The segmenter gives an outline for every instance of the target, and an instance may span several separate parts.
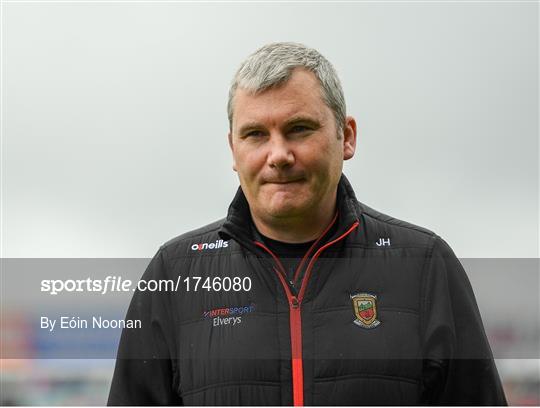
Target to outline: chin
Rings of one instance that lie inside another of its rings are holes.
[[[265,212],[269,215],[276,218],[284,218],[306,214],[309,210],[310,206],[310,201],[302,191],[290,192],[280,192],[273,192],[260,196],[259,204],[260,208],[264,208]]]
[[[305,214],[306,210],[306,206],[290,203],[283,203],[279,205],[274,205],[267,208],[267,213],[276,218],[285,218]]]

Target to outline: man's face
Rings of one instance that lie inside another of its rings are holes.
[[[356,132],[354,123],[354,136],[351,144],[350,126],[346,124],[346,137],[338,138],[336,122],[332,111],[323,101],[319,82],[313,73],[303,69],[295,69],[289,80],[284,85],[267,90],[257,95],[251,95],[239,87],[234,98],[234,110],[232,132],[228,135],[233,157],[233,169],[238,173],[241,186],[254,215],[268,219],[306,216],[317,210],[317,206],[333,199],[342,170],[343,160],[349,159],[354,153]],[[347,118],[348,122],[355,119]]]

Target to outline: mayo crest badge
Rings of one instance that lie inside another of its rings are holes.
[[[351,296],[354,314],[356,318],[354,321],[355,324],[363,328],[369,329],[377,327],[381,322],[377,318],[377,305],[376,301],[378,296],[366,293],[359,293]]]

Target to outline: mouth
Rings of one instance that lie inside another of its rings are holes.
[[[294,180],[273,180],[267,181],[264,183],[269,184],[273,184],[284,185],[289,184],[298,183],[303,181],[303,179],[296,179]]]

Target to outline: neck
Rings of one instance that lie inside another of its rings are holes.
[[[275,217],[262,217],[252,212],[251,215],[254,223],[258,231],[263,235],[274,240],[289,243],[301,243],[316,240],[326,229],[332,221],[336,212],[336,196],[335,192],[332,198],[326,205],[318,205],[313,213],[308,215],[279,218]]]

